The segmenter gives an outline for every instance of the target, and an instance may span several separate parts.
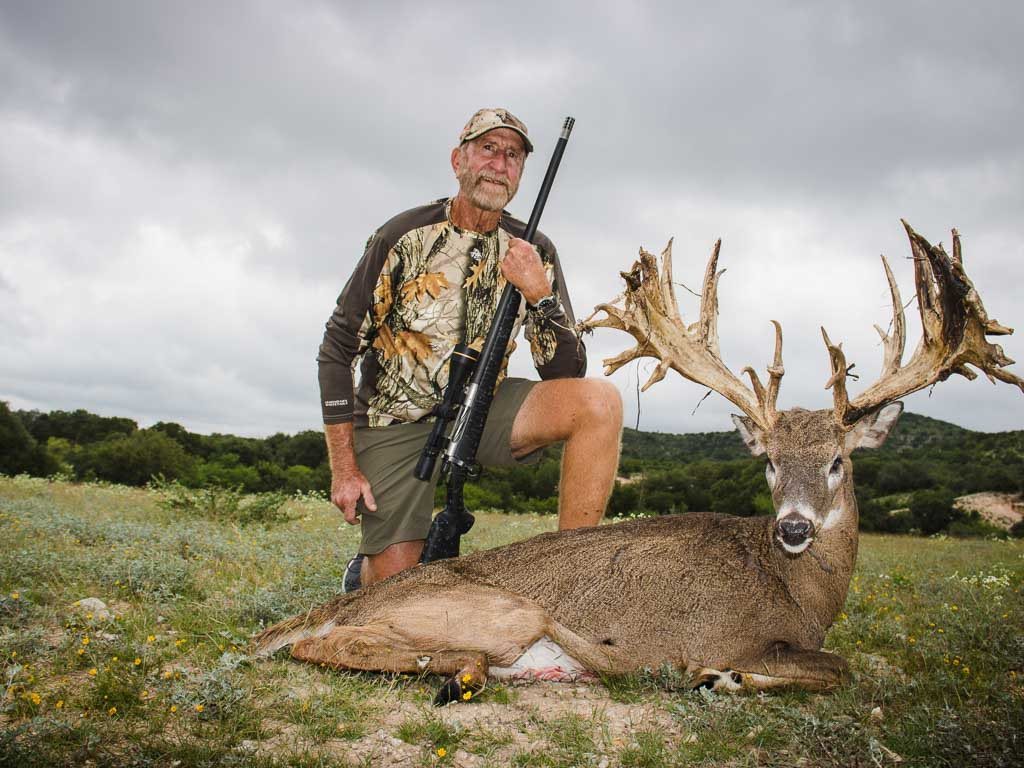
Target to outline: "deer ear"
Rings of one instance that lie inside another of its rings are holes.
[[[903,402],[894,402],[861,418],[846,435],[845,444],[847,452],[851,451],[856,448],[876,448],[882,446],[903,410]]]
[[[766,447],[763,431],[750,418],[733,414],[731,418],[751,454],[758,457],[766,452]]]

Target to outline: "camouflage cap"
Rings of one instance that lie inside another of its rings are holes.
[[[489,131],[498,128],[508,128],[518,133],[523,139],[527,153],[533,152],[533,145],[529,138],[525,124],[507,110],[500,108],[485,108],[479,110],[472,116],[463,129],[459,138],[460,145]]]

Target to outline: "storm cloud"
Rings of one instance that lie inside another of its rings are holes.
[[[577,316],[616,295],[640,245],[657,252],[674,236],[675,277],[695,289],[715,239],[723,238],[720,331],[724,360],[735,370],[770,360],[773,318],[784,324],[786,372],[780,405],[828,406],[828,361],[818,328],[823,324],[862,374],[853,391],[876,375],[882,355],[872,324],[887,324],[889,299],[878,253],[886,253],[908,298],[912,272],[901,216],[930,240],[948,243],[952,226],[962,232],[966,265],[991,315],[1010,327],[1024,323],[1018,287],[1024,280],[1023,8],[1013,4],[895,3],[617,3],[607,9],[591,3],[53,3],[0,4],[0,397],[16,407],[86,409],[150,422],[175,420],[194,430],[257,435],[319,427],[315,355],[325,321],[370,232],[395,213],[455,191],[447,156],[465,120],[480,106],[506,106],[528,123],[536,148],[512,211],[525,219],[564,116],[578,120],[541,228],[558,244]],[[729,429],[732,405],[673,374],[637,398],[655,363],[642,360],[613,375],[627,406],[627,421],[646,430],[687,431]],[[906,399],[908,409],[977,429],[1024,429],[1024,402],[1015,388],[954,379]],[[600,375],[600,360],[632,344],[622,333],[599,331],[587,339],[591,375]],[[1001,339],[1009,357],[1024,357],[1024,340]],[[683,314],[694,318],[697,299],[679,289]],[[530,374],[529,356],[519,351],[513,372]],[[920,325],[909,307],[910,348]]]

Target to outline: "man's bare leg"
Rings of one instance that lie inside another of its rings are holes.
[[[621,397],[613,384],[597,379],[558,379],[537,382],[521,407],[513,425],[511,444],[513,455],[519,457],[554,442],[565,440],[559,490],[559,529],[563,530],[598,524],[604,514],[607,502],[613,488],[618,465],[623,415]]]
[[[361,574],[361,585],[365,586],[387,578],[418,563],[425,540],[410,541],[398,542],[389,546],[377,554],[367,555],[363,562]]]

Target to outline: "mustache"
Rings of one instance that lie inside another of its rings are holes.
[[[510,190],[510,186],[507,181],[502,179],[484,175],[480,175],[477,179],[477,183],[484,181],[488,181],[494,183],[502,185],[506,190]]]

